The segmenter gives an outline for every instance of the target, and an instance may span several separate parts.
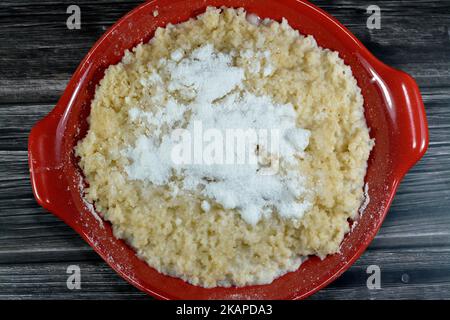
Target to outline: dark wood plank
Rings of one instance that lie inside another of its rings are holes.
[[[49,101],[56,101],[71,74],[97,38],[122,15],[139,2],[118,1],[113,3],[104,1],[94,3],[87,1],[71,1],[30,3],[26,1],[18,2],[2,2],[2,12],[12,12],[0,16],[0,40],[2,44],[0,48],[0,69],[4,73],[0,81],[0,95],[4,101],[12,102]],[[448,56],[450,55],[449,37],[447,29],[448,18],[444,13],[450,11],[448,1],[408,1],[408,5],[403,5],[402,1],[385,1],[379,2],[382,9],[382,28],[378,30],[367,30],[366,25],[367,14],[365,10],[369,2],[345,1],[315,1],[318,5],[329,11],[354,32],[373,53],[387,63],[411,73],[422,87],[450,85]],[[65,23],[67,16],[65,12],[68,4],[78,4],[82,11],[82,30],[67,30]]]
[[[412,251],[394,252],[379,250],[368,250],[360,260],[341,277],[327,288],[314,295],[311,299],[359,299],[363,298],[376,299],[396,299],[400,297],[406,299],[417,298],[418,291],[423,298],[435,298],[444,291],[450,289],[450,276],[446,268],[450,262],[450,249],[445,252],[439,251],[416,252]],[[146,295],[128,285],[103,262],[93,262],[61,261],[61,262],[0,265],[0,298],[9,298],[17,295],[22,298],[43,299],[50,297],[60,299],[86,298],[91,299],[119,299],[140,298],[147,299]],[[366,287],[367,275],[366,270],[368,265],[378,264],[381,269],[381,288],[376,290],[370,290]],[[74,264],[81,268],[81,290],[67,290],[67,267]],[[438,263],[429,263],[433,261]]]
[[[129,285],[112,271],[69,227],[37,205],[32,196],[27,161],[27,137],[32,126],[52,109],[75,68],[99,36],[122,15],[137,5],[140,1],[47,1],[20,0],[0,2],[0,122],[0,299],[71,299],[75,298],[98,299],[149,299],[146,295]],[[369,31],[366,27],[366,7],[373,3],[369,1],[346,0],[332,1],[312,1],[332,14],[348,27],[379,58],[389,64],[412,74],[419,84],[426,106],[430,130],[430,148],[424,158],[405,177],[381,230],[367,251],[342,277],[312,297],[312,299],[373,299],[450,298],[450,58],[450,1],[415,0],[407,1],[376,1],[382,11],[382,29]],[[82,30],[68,30],[65,25],[67,7],[70,3],[80,5],[82,12]],[[82,289],[71,291],[66,288],[66,270],[68,265],[79,265],[82,272]],[[366,285],[366,268],[373,264],[379,265],[382,273],[382,290],[369,290]]]

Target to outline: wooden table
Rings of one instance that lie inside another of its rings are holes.
[[[71,299],[75,298],[96,299],[147,299],[145,295],[127,283],[114,273],[81,238],[61,221],[38,206],[32,196],[27,163],[27,139],[31,127],[52,109],[74,70],[97,38],[120,17],[139,3],[139,1],[97,1],[2,0],[0,4],[0,299]],[[388,215],[378,235],[363,256],[339,279],[312,297],[312,299],[398,299],[421,298],[433,299],[450,298],[450,1],[361,1],[351,0],[329,1],[322,0],[313,2],[331,13],[352,31],[381,60],[414,76],[421,89],[427,112],[430,130],[430,147],[422,161],[410,171],[402,183]],[[66,27],[67,7],[76,3],[81,9],[81,30],[70,30]],[[366,26],[367,14],[366,9],[371,3],[381,7],[381,29],[369,30]],[[81,290],[69,290],[66,285],[68,265],[78,265],[81,269]],[[381,269],[381,289],[369,290],[366,285],[368,265],[378,265]]]

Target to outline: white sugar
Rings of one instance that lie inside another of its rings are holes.
[[[211,206],[209,202],[205,200],[203,202],[202,200],[201,207],[204,212],[209,212],[211,208]]]
[[[180,94],[183,98],[190,99],[194,98],[201,103],[209,103],[224,96],[240,84],[244,78],[244,70],[231,66],[232,56],[221,53],[215,52],[212,45],[206,45],[193,51],[190,57],[182,60],[178,63],[170,60],[163,64],[170,73],[171,80],[168,86],[169,92]]]
[[[367,182],[364,186],[364,200],[360,207],[358,211],[359,211],[360,215],[362,215],[365,211],[370,202],[369,190],[369,186]]]
[[[246,16],[246,20],[253,25],[257,26],[259,25],[261,20],[260,17],[255,14],[251,13],[248,13]]]
[[[308,146],[310,132],[296,126],[296,112],[291,104],[276,104],[269,96],[256,96],[244,89],[245,70],[233,65],[234,55],[216,52],[213,46],[208,44],[195,50],[186,57],[182,51],[173,51],[170,59],[161,59],[160,70],[141,82],[150,87],[163,87],[162,79],[169,79],[167,85],[169,97],[164,105],[157,107],[155,111],[146,112],[139,108],[132,108],[129,112],[129,121],[136,126],[143,123],[152,131],[152,136],[141,135],[133,146],[124,151],[131,163],[126,168],[129,179],[142,180],[157,185],[170,185],[174,195],[181,191],[198,192],[225,208],[237,210],[246,222],[254,225],[264,216],[269,216],[274,212],[285,218],[299,219],[311,205],[305,199],[305,180],[298,167],[298,162],[304,155],[304,150]],[[184,129],[192,139],[186,144],[192,152],[185,162],[174,162],[174,151],[180,144],[179,136],[174,135],[177,129]],[[237,148],[229,148],[228,134],[239,132],[231,138],[242,138],[249,128],[257,133],[254,139],[245,139],[245,158]],[[256,53],[248,51],[241,53],[243,59],[258,58],[264,67],[263,76],[271,74],[270,52]],[[211,207],[210,201],[202,201],[201,207],[207,213]],[[173,181],[176,176],[181,182],[179,191]],[[154,97],[156,106],[161,102],[160,97]],[[238,159],[248,160],[252,157],[258,161],[238,161]],[[221,145],[219,137],[225,138]],[[195,138],[200,131],[200,139]],[[276,135],[261,134],[270,132]]]

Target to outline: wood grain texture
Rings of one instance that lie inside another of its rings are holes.
[[[121,16],[137,5],[140,1],[47,1],[22,0],[18,1],[1,1],[0,7],[0,299],[149,299],[118,276],[69,227],[37,205],[32,196],[27,161],[27,138],[32,125],[52,109],[76,67],[98,37]],[[420,86],[426,107],[430,130],[430,147],[424,158],[407,175],[401,185],[388,215],[378,235],[363,256],[339,279],[315,295],[310,299],[450,299],[450,0],[418,1],[367,1],[347,0],[331,1],[312,1],[336,17],[345,25],[381,60],[414,76]],[[66,9],[69,4],[79,4],[82,14],[82,30],[67,30],[65,23],[67,18]],[[375,3],[382,9],[382,26],[380,30],[367,30],[366,25],[366,7]],[[69,265],[77,265],[81,267],[82,290],[68,290],[66,285],[67,275],[66,270]],[[380,290],[369,290],[366,285],[368,265],[380,265],[382,286]]]

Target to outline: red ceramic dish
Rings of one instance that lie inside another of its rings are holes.
[[[29,162],[34,195],[39,204],[63,220],[84,238],[109,265],[126,280],[138,288],[158,298],[167,299],[298,299],[307,297],[335,279],[351,265],[364,251],[376,234],[387,212],[399,183],[405,174],[425,153],[428,143],[428,132],[423,103],[416,83],[409,75],[391,68],[378,61],[347,29],[326,13],[305,1],[285,0],[155,0],[143,4],[118,21],[93,47],[77,69],[54,110],[33,128],[29,137]],[[181,280],[160,274],[137,257],[131,248],[113,236],[110,225],[94,215],[83,200],[79,189],[83,180],[73,150],[78,140],[84,136],[88,128],[86,119],[90,111],[90,103],[97,85],[108,66],[119,62],[125,50],[151,38],[156,28],[171,23],[180,23],[203,12],[207,6],[243,7],[249,12],[277,20],[285,16],[291,25],[302,33],[314,35],[320,46],[338,51],[347,64],[351,67],[365,98],[365,115],[376,145],[370,156],[366,180],[369,185],[370,202],[361,218],[344,240],[339,254],[329,256],[323,261],[314,257],[305,262],[298,271],[287,274],[267,285],[238,288],[221,288],[207,289],[193,286]],[[158,10],[159,15],[154,18],[153,11]]]

